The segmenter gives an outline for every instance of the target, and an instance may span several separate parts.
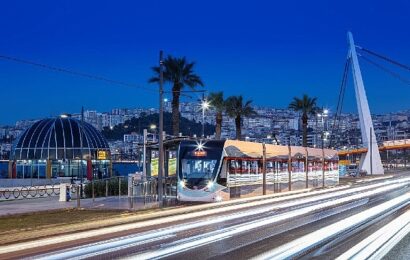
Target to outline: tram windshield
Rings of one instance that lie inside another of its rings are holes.
[[[217,160],[205,159],[183,159],[181,160],[182,168],[182,178],[185,179],[205,179],[207,180],[214,179],[216,173],[216,169]]]
[[[181,143],[178,156],[179,157],[178,172],[179,180],[183,181],[186,188],[193,189],[202,189],[208,185],[210,181],[214,181],[218,173],[224,142],[222,141],[208,141],[203,143],[194,141],[185,141]]]

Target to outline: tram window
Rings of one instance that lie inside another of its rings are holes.
[[[304,172],[304,162],[302,161],[296,161],[292,162],[292,172]]]
[[[237,167],[238,169],[237,165],[237,162],[234,160],[229,160],[228,163],[228,170],[230,174],[235,174],[236,172]]]
[[[286,162],[278,162],[278,171],[281,172],[287,172],[288,170],[288,163]]]
[[[271,173],[275,172],[275,162],[271,161],[267,161],[266,163],[266,167],[267,173]]]
[[[182,162],[182,173],[184,178],[213,178],[215,167],[216,169],[217,160],[207,160],[187,159],[183,159]]]

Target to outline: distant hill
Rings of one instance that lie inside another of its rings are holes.
[[[129,134],[133,132],[143,134],[143,129],[149,129],[152,124],[156,125],[158,131],[159,113],[148,115],[143,112],[139,118],[133,118],[127,121],[123,124],[116,125],[112,130],[108,127],[105,127],[101,133],[109,140],[122,140],[124,134]],[[184,136],[185,135],[191,136],[195,134],[198,136],[202,136],[202,123],[190,120],[180,116],[180,130]],[[164,131],[168,134],[172,133],[172,113],[164,113]],[[210,135],[214,134],[215,130],[215,126],[207,123],[205,125],[205,135]]]

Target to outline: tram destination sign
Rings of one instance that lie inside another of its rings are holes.
[[[207,152],[203,150],[196,150],[192,152],[192,155],[196,157],[203,157],[207,156]]]

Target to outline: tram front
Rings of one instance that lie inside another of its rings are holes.
[[[224,141],[208,141],[202,140],[200,141],[182,141],[179,147],[178,158],[178,188],[177,198],[181,201],[196,201],[209,202],[222,200],[221,191],[227,187],[218,184],[218,176],[220,172],[222,159],[223,155]]]

